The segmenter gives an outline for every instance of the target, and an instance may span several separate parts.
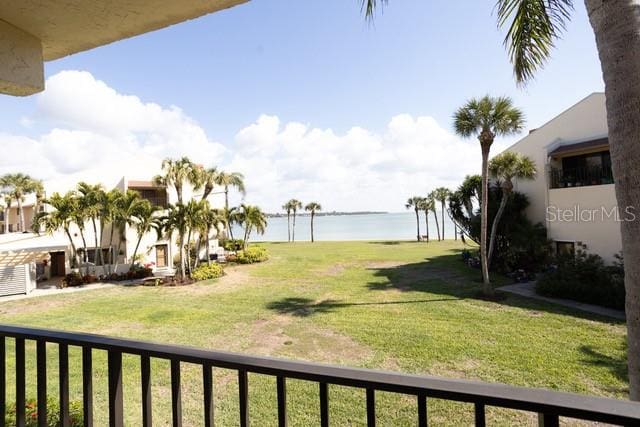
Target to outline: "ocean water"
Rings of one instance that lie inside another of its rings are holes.
[[[349,215],[323,216],[316,216],[314,220],[314,229],[315,240],[322,241],[369,240],[416,240],[416,221],[414,212],[398,213]],[[251,241],[287,241],[287,217],[268,218],[268,224],[265,234],[261,236],[253,233],[251,237]],[[310,216],[298,216],[296,220],[295,235],[296,241],[310,241]],[[449,239],[454,238],[454,225],[445,213],[445,237]],[[433,214],[429,214],[429,231],[431,239],[438,239]],[[425,234],[424,214],[420,213],[420,228],[421,236]],[[242,237],[242,232],[238,227],[234,227],[234,237]],[[442,229],[440,212],[438,213],[438,221]]]

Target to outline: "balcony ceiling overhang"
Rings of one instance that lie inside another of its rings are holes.
[[[548,157],[557,158],[602,151],[609,149],[608,137],[596,139],[575,143],[560,145],[548,153]]]
[[[0,0],[0,92],[16,95],[26,95],[43,90],[43,62],[55,59],[165,27],[240,4],[249,0]]]

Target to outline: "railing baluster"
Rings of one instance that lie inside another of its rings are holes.
[[[144,427],[152,427],[152,399],[151,376],[150,357],[144,354],[141,358],[141,382],[142,404],[142,422]]]
[[[203,364],[203,383],[204,393],[203,392],[204,399],[204,423],[205,427],[213,427],[214,423],[214,413],[213,390],[213,384],[212,369],[211,365],[207,364]]]
[[[328,384],[323,382],[319,383],[320,399],[320,415],[321,427],[329,427],[329,417],[328,394]]]
[[[172,419],[174,427],[181,427],[182,423],[181,393],[181,386],[180,365],[180,361],[174,358],[171,362],[171,384],[172,406]]]
[[[38,340],[37,343],[37,387],[37,402],[38,424],[39,427],[47,427],[47,380],[46,347],[46,341],[42,340]]]
[[[375,390],[371,388],[366,388],[366,399],[367,421],[367,427],[375,427],[376,423],[375,406]]]
[[[108,394],[109,406],[109,427],[123,427],[123,402],[122,379],[122,353],[118,351],[113,350],[108,352],[108,362],[109,390]]]
[[[427,418],[427,398],[425,394],[418,394],[417,398],[418,408],[418,427],[427,427],[428,423]]]
[[[0,389],[0,414],[6,414],[6,343],[6,339],[4,335],[0,337]],[[0,420],[0,427],[5,427],[5,417],[1,415]]]
[[[15,338],[15,345],[16,369],[16,427],[24,427],[26,418],[25,413],[26,408],[25,403],[25,379],[26,381],[25,372],[25,342],[24,338]]]
[[[539,413],[538,416],[538,423],[539,427],[558,427],[559,425],[559,417],[557,414],[547,413]]]
[[[278,415],[278,427],[287,427],[287,419],[286,396],[286,378],[282,376],[277,376],[277,393]]]
[[[60,420],[61,426],[66,427],[70,426],[69,407],[69,377],[68,354],[68,344],[59,344],[59,388],[60,410]]]
[[[478,427],[485,427],[486,423],[485,416],[485,405],[481,403],[475,403],[475,425]]]
[[[84,427],[93,427],[93,383],[92,360],[92,348],[88,346],[84,346],[82,349],[82,365],[83,373],[82,377],[83,383],[83,419]]]
[[[248,395],[248,376],[247,371],[243,370],[238,370],[239,394],[240,423],[240,427],[249,427]]]

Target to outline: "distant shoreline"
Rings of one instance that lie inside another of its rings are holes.
[[[340,212],[335,211],[331,212],[316,212],[314,216],[340,216],[363,215],[376,215],[387,214],[390,212],[380,211],[366,211],[344,212]],[[287,217],[287,213],[267,213],[266,216],[270,218],[274,218]],[[307,212],[298,212],[295,216],[310,216],[311,214]]]

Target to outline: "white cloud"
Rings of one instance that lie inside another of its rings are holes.
[[[203,163],[209,164],[220,163],[225,150],[224,146],[209,139],[204,131],[197,123],[178,108],[173,106],[166,108],[154,103],[145,103],[135,96],[123,95],[96,79],[89,72],[73,71],[63,71],[47,79],[45,92],[37,96],[37,110],[32,117],[23,118],[22,122],[30,125],[39,120],[51,129],[39,137],[31,138],[0,134],[0,142],[8,155],[0,158],[0,172],[23,171],[44,180],[49,191],[65,191],[81,180],[100,182],[108,186],[114,186],[123,175],[139,179],[149,178],[158,172],[161,160],[166,157],[189,156]]]
[[[49,191],[65,191],[81,180],[114,186],[124,174],[132,178],[149,178],[158,172],[162,158],[186,155],[204,165],[221,165],[224,169],[245,173],[248,202],[258,204],[268,211],[276,211],[292,196],[304,201],[318,200],[326,210],[401,210],[407,197],[422,194],[438,186],[456,187],[466,174],[477,173],[480,168],[480,151],[476,140],[462,141],[430,117],[414,117],[405,113],[391,118],[382,134],[355,126],[342,134],[296,122],[284,123],[276,116],[262,115],[253,123],[238,131],[233,144],[227,148],[209,138],[201,127],[178,107],[145,102],[134,96],[121,94],[87,72],[64,71],[48,78],[46,91],[37,97],[37,111],[22,120],[23,125],[50,128],[45,134],[35,137],[0,134],[0,142],[7,155],[0,157],[0,173],[19,170],[44,179]]]

